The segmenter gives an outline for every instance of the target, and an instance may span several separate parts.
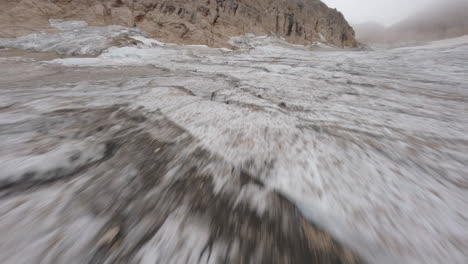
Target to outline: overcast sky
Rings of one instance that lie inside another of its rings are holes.
[[[321,0],[330,7],[336,8],[343,13],[347,20],[352,24],[373,21],[386,25],[391,25],[407,17],[411,14],[418,11],[431,4],[438,2],[449,2],[454,0]]]

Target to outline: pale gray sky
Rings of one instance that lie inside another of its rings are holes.
[[[443,3],[452,1],[454,0],[321,0],[330,7],[336,8],[343,13],[347,20],[352,24],[373,21],[386,25],[391,25],[407,17],[411,14],[418,11],[431,4],[439,2]]]

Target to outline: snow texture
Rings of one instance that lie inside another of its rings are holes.
[[[327,50],[312,51],[312,47],[290,45],[275,37],[240,36],[231,40],[238,50],[218,49],[201,46],[176,46],[145,38],[137,31],[115,26],[100,28],[85,27],[81,24],[58,24],[64,32],[52,35],[39,34],[11,40],[0,40],[2,46],[40,50],[51,50],[68,54],[98,53],[108,45],[109,39],[124,34],[134,34],[140,45],[130,47],[113,47],[94,58],[70,58],[54,60],[36,67],[64,67],[74,74],[85,74],[102,71],[99,81],[87,80],[63,81],[63,85],[52,87],[44,83],[28,90],[1,89],[0,104],[15,107],[15,123],[24,123],[24,132],[1,142],[2,182],[12,182],[32,168],[39,172],[50,170],[51,162],[72,171],[83,162],[103,155],[100,147],[84,142],[69,142],[44,154],[31,154],[21,150],[22,142],[35,135],[26,133],[35,123],[34,115],[61,108],[106,106],[126,103],[133,109],[143,109],[148,113],[159,111],[198,140],[201,146],[238,168],[243,168],[270,189],[282,192],[297,204],[306,216],[319,223],[373,263],[468,263],[468,40],[465,36],[454,41],[436,42],[424,46],[393,49],[376,49],[371,51]],[[143,263],[182,263],[193,258],[189,250],[197,250],[197,240],[208,240],[205,229],[192,222],[186,229],[180,229],[181,222],[173,214],[162,228],[135,256]],[[265,209],[262,196],[246,191],[240,199],[248,200],[261,214]],[[168,235],[175,233],[186,242],[179,259],[172,262],[168,260],[178,243]],[[47,204],[56,199],[53,192],[37,192],[29,196],[28,201],[37,196]],[[66,158],[75,151],[84,153],[75,165],[67,165]],[[221,191],[229,180],[221,176],[213,178],[215,189]],[[10,226],[5,223],[25,214],[5,216],[0,222],[2,230]],[[111,75],[108,69],[129,69],[123,76]],[[6,128],[13,122],[2,112],[1,125]],[[21,206],[28,210],[36,210],[31,201]],[[87,221],[75,219],[76,229]],[[8,204],[3,201],[0,209],[4,210]],[[99,224],[95,223],[87,229],[98,228]],[[19,164],[15,176],[13,164]],[[213,251],[225,247],[219,243]]]

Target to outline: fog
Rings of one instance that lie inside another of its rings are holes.
[[[325,0],[330,7],[335,7],[343,13],[355,30],[357,39],[362,43],[380,43],[401,45],[414,44],[421,42],[460,37],[468,34],[468,17],[465,10],[468,10],[468,0],[416,0],[406,3],[402,0],[389,1],[377,0],[372,1],[368,0],[363,0],[359,1],[353,0]]]
[[[459,2],[468,0],[410,0],[412,1],[404,0],[321,0],[324,2],[330,7],[336,8],[343,13],[348,21],[352,24],[365,23],[363,22],[374,21],[387,26],[394,24],[406,18],[412,14],[422,10],[427,7],[434,4],[440,3]]]

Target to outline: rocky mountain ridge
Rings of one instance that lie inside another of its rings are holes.
[[[258,1],[246,0],[193,0],[189,1],[175,0],[171,1],[157,0],[23,0],[17,1],[6,0],[0,3],[1,10],[10,10],[1,14],[0,21],[5,21],[8,26],[0,28],[0,37],[14,37],[33,32],[37,28],[47,31],[54,30],[47,27],[47,20],[51,18],[59,18],[69,20],[83,20],[92,25],[100,26],[113,24],[131,27],[138,27],[145,31],[152,37],[165,41],[186,44],[205,44],[211,46],[226,46],[230,37],[249,33],[275,35],[285,38],[288,42],[300,44],[308,44],[318,41],[326,42],[341,47],[352,47],[356,46],[353,29],[349,25],[341,13],[334,9],[329,8],[319,0],[262,0]]]

